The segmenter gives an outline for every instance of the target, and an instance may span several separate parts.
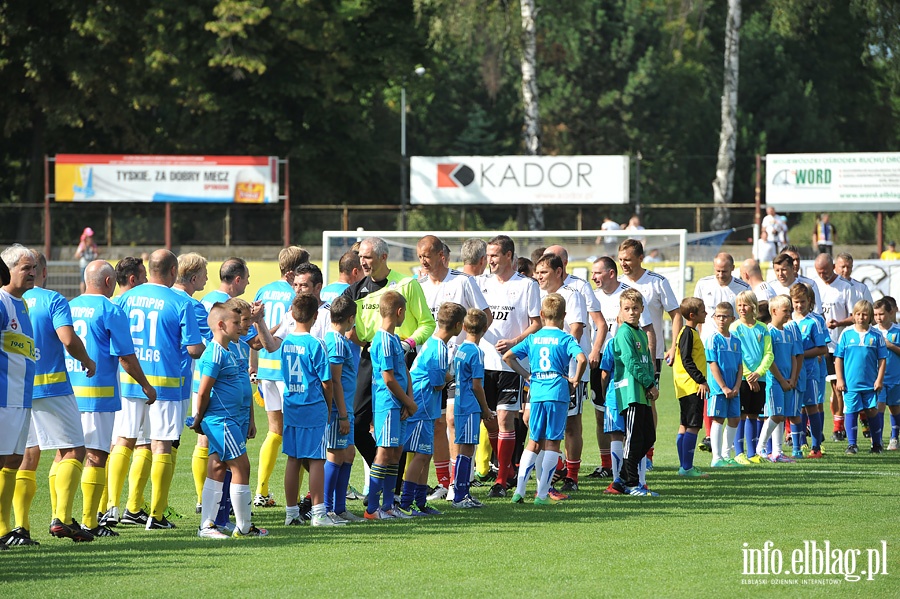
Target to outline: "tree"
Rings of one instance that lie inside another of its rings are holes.
[[[730,228],[730,218],[728,208],[724,205],[732,201],[733,195],[735,164],[736,160],[738,93],[740,34],[741,20],[741,0],[729,0],[725,31],[724,72],[724,82],[721,103],[721,128],[716,173],[716,177],[712,184],[715,203],[721,205],[716,207],[712,224],[712,230],[722,230]]]

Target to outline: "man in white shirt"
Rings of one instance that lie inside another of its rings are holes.
[[[811,310],[821,314],[822,312],[822,302],[818,287],[814,281],[802,275],[798,274],[796,265],[799,260],[786,251],[777,256],[773,262],[773,269],[775,276],[775,280],[769,281],[769,285],[777,295],[790,295],[790,288],[798,282],[810,285],[814,291],[815,299],[815,305]]]
[[[701,338],[704,342],[716,332],[716,326],[714,317],[717,305],[722,302],[729,302],[734,308],[736,296],[743,291],[750,290],[750,285],[742,280],[733,277],[734,259],[729,253],[721,252],[715,257],[713,262],[715,274],[701,278],[697,283],[694,290],[694,296],[703,301],[707,312],[707,317],[700,329]]]
[[[767,301],[776,295],[774,291],[763,278],[758,260],[750,258],[744,261],[740,268],[740,273],[741,279],[749,285],[756,296],[758,301]]]
[[[867,285],[851,277],[852,276],[854,260],[851,254],[844,252],[839,254],[834,261],[834,270],[845,280],[849,282],[853,291],[853,305],[861,298],[874,304],[871,292]]]

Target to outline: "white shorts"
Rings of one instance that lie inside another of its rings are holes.
[[[41,450],[74,448],[84,446],[84,436],[82,431],[80,414],[74,394],[48,397],[32,400],[31,427],[29,431],[26,447],[39,446]]]
[[[567,416],[577,416],[582,414],[584,400],[587,393],[588,385],[587,381],[581,381],[575,386],[570,394]]]
[[[179,439],[184,426],[185,413],[183,401],[158,401],[150,406],[148,411],[150,439],[160,441],[175,441]]]
[[[122,409],[117,414],[114,430],[115,437],[133,438],[138,440],[138,445],[149,443],[149,440],[168,441],[178,440],[184,425],[184,401],[162,401],[158,400],[148,407],[145,398],[132,398],[122,397]]]
[[[105,452],[109,452],[113,436],[113,430],[116,416],[116,412],[81,412],[81,422],[84,438],[86,448]]]
[[[135,439],[148,442],[149,422],[147,415],[149,408],[146,404],[147,398],[134,398],[122,397],[122,408],[116,413],[113,431],[114,436],[129,439]],[[138,443],[139,446],[146,443]]]
[[[0,407],[0,456],[17,455],[24,455],[31,419],[31,408],[7,407]]]
[[[283,405],[284,381],[258,380],[258,388],[263,397],[266,411],[282,411]]]

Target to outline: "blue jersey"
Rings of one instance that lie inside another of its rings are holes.
[[[352,354],[351,348],[353,344],[345,337],[336,331],[330,330],[325,335],[325,343],[330,365],[341,365],[341,384],[345,406],[348,414],[353,413],[354,399],[356,390],[358,373],[357,366]],[[332,412],[337,414],[337,405],[335,401],[332,406]]]
[[[800,333],[801,346],[804,352],[819,347],[827,347],[830,338],[824,327],[810,313],[805,316],[793,321]],[[807,379],[813,378],[817,379],[821,378],[820,359],[818,355],[815,357],[803,358],[804,372]]]
[[[240,421],[244,409],[242,388],[239,363],[233,354],[214,340],[207,345],[202,356],[197,363],[197,371],[200,377],[207,376],[215,379],[210,394],[209,404],[204,415],[227,416]]]
[[[344,290],[350,287],[348,283],[336,282],[328,285],[320,291],[320,300],[326,303],[330,303],[337,297],[343,294]]]
[[[885,373],[883,382],[886,387],[900,384],[900,357],[887,347],[887,353]],[[887,341],[895,345],[900,345],[900,327],[896,324],[892,324],[888,330],[884,330],[879,327],[874,327],[874,330],[883,335]]]
[[[401,389],[408,390],[407,369],[405,363],[404,354],[398,336],[380,329],[375,332],[369,349],[372,365],[372,393],[373,411],[385,411],[401,407],[401,403],[388,388],[382,375],[383,371],[392,371]]]
[[[285,385],[283,414],[285,426],[306,427],[324,426],[327,422],[327,411],[322,382],[331,380],[330,367],[326,348],[323,341],[307,333],[292,333],[285,338],[282,344],[282,374]]]
[[[736,321],[730,327],[730,332],[740,340],[744,366],[743,379],[749,374],[755,372],[763,365],[763,370],[767,370],[770,363],[769,357],[771,352],[771,341],[766,325],[757,321],[752,326],[748,326],[742,322]]]
[[[815,312],[810,312],[808,315],[812,317],[819,325],[820,330],[823,331],[826,336],[828,336],[828,331],[826,322],[824,316]],[[828,375],[828,365],[823,355],[818,361],[819,371],[819,380],[824,380]]]
[[[152,283],[147,283],[131,289],[121,296],[120,304],[128,317],[136,355],[149,382],[157,390],[157,401],[180,401],[184,399],[182,395],[183,376],[182,363],[182,347],[201,344],[202,340],[192,304],[182,295],[163,285]],[[120,372],[123,396],[133,398],[145,397],[142,390],[135,380],[124,372]]]
[[[72,394],[72,388],[67,374],[65,349],[56,332],[57,328],[73,325],[68,303],[62,295],[54,291],[36,287],[23,294],[33,327],[37,359],[35,370],[33,393],[33,399]]]
[[[887,359],[888,352],[884,337],[870,328],[863,333],[856,331],[855,327],[848,327],[842,333],[835,350],[834,357],[843,359],[844,380],[848,391],[857,392],[872,391],[878,373],[880,360]]]
[[[446,375],[449,364],[449,352],[446,343],[436,337],[430,337],[419,352],[410,370],[414,399],[417,405],[417,412],[409,418],[410,421],[423,420],[434,420],[440,417],[441,407],[441,389],[446,383]]]
[[[208,324],[208,312],[205,306],[198,300],[188,295],[184,290],[173,287],[172,290],[182,296],[188,299],[193,307],[197,322],[199,331],[204,343],[209,343],[212,339],[212,334]],[[190,397],[192,381],[194,377],[194,360],[190,356],[186,347],[182,347],[182,373],[183,377],[182,396],[186,399]],[[192,391],[197,392],[196,385]]]
[[[284,319],[285,315],[290,312],[290,307],[295,295],[290,284],[283,280],[279,280],[264,286],[257,293],[254,300],[262,302],[264,309],[264,325],[271,329],[280,325]],[[258,353],[258,369],[257,376],[259,380],[281,381],[281,348],[273,352],[269,352],[261,348]]]
[[[73,299],[70,304],[74,330],[81,339],[88,354],[96,362],[96,371],[93,377],[88,378],[80,363],[72,357],[67,357],[66,364],[80,412],[115,412],[122,408],[119,390],[119,357],[133,355],[135,352],[129,329],[129,322],[123,310],[103,295],[86,294]]]
[[[614,384],[612,384],[615,378],[615,362],[614,353],[610,347],[610,351],[604,351],[601,357],[599,366],[600,370],[606,371],[609,375],[607,382],[607,387],[605,399],[607,406],[615,405],[616,399],[615,388]]]
[[[510,349],[519,360],[528,358],[531,370],[530,388],[531,402],[569,402],[569,365],[578,355],[584,353],[579,344],[572,335],[557,328],[545,326]],[[604,352],[612,357],[613,351]]]
[[[792,377],[793,361],[795,356],[803,354],[799,329],[791,323],[787,323],[782,330],[773,325],[769,324],[769,330],[772,341],[774,359],[773,363],[778,369],[781,375],[786,381]],[[767,373],[766,381],[768,388],[779,384],[771,370]],[[802,389],[799,383],[798,377],[798,389]]]
[[[454,414],[472,414],[481,413],[481,406],[474,393],[474,381],[480,378],[483,386],[484,372],[484,352],[476,345],[467,341],[457,347],[454,357],[455,383],[456,387],[454,409]]]
[[[242,405],[246,410],[251,409],[253,400],[252,398],[253,392],[249,374],[250,346],[241,338],[237,343],[231,342],[229,345],[229,350],[234,356],[238,363],[241,381],[242,393],[243,400]]]
[[[216,303],[225,303],[232,298],[225,291],[215,290],[206,294],[200,301],[208,313],[212,306]]]
[[[716,363],[720,370],[724,383],[732,390],[737,389],[740,383],[739,373],[741,369],[743,358],[741,343],[740,339],[734,335],[725,336],[717,331],[705,341],[705,354],[707,363]],[[707,380],[710,396],[725,395],[708,365]]]
[[[0,407],[31,408],[37,355],[35,345],[33,327],[28,313],[27,304],[21,299],[15,297],[0,288],[0,353]]]

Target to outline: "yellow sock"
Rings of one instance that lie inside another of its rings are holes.
[[[106,472],[106,468],[94,467],[85,467],[82,474],[81,481],[81,486],[83,498],[83,506],[82,521],[85,526],[92,529],[98,526],[97,515],[100,509],[101,501],[105,486]]]
[[[169,489],[172,479],[173,469],[170,454],[152,454],[151,476],[152,486],[150,508],[150,516],[157,519],[161,519],[166,508]]]
[[[51,517],[55,517],[57,504],[56,478],[59,465],[59,462],[55,461],[51,464],[48,476],[48,482],[51,505]]]
[[[173,468],[177,461],[178,449],[178,448],[173,445],[171,448],[170,453],[172,461],[173,466]]]
[[[260,462],[257,494],[265,496],[269,495],[269,480],[274,470],[277,459],[281,451],[283,437],[270,431],[261,446],[259,457]]]
[[[133,458],[128,477],[129,479],[129,490],[126,508],[129,512],[137,513],[141,510],[145,501],[144,491],[147,482],[150,477],[152,454],[151,450],[147,448],[141,448],[135,450],[133,454]]]
[[[16,526],[31,531],[30,518],[30,511],[37,489],[35,472],[26,470],[18,470],[15,479],[15,492],[13,498],[13,507],[15,514]]]
[[[8,534],[12,529],[12,514],[13,500],[16,488],[17,471],[13,469],[3,468],[0,472],[0,536]]]
[[[73,510],[74,498],[80,486],[82,474],[84,466],[79,460],[73,459],[66,459],[59,462],[56,479],[57,503],[55,517],[66,524],[71,523]]]
[[[106,509],[119,506],[122,492],[129,470],[131,459],[134,451],[126,446],[116,445],[113,449],[108,459],[107,464],[108,482],[107,487],[109,496],[106,505]]]
[[[102,491],[99,504],[98,505],[98,512],[104,512],[107,510],[108,496],[108,486],[106,478],[104,478]],[[104,468],[104,475],[106,475],[106,468]]]
[[[208,448],[197,445],[193,450],[192,459],[192,473],[194,481],[198,504],[202,503],[202,491],[207,476],[208,460],[209,452]]]
[[[488,437],[488,433],[483,423],[480,426],[480,440],[476,450],[475,463],[475,470],[477,474],[486,475],[490,473],[490,460],[492,453],[492,448]]]

